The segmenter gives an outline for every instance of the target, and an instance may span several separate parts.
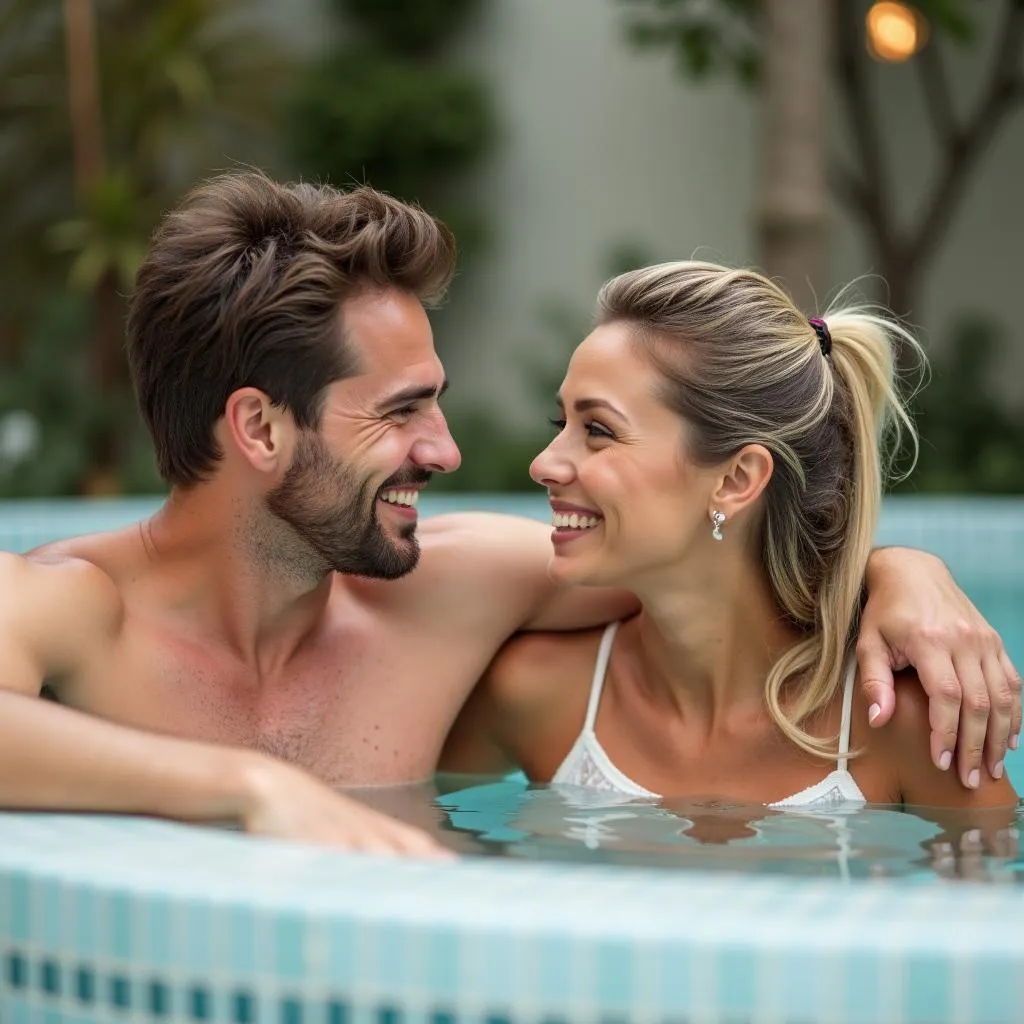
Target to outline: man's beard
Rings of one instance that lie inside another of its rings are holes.
[[[416,523],[403,524],[398,530],[404,543],[397,544],[388,538],[376,516],[376,495],[367,479],[360,482],[353,470],[331,456],[319,436],[306,432],[299,440],[294,457],[281,483],[266,497],[266,507],[272,515],[292,529],[305,550],[277,551],[277,557],[293,558],[297,569],[317,569],[379,579],[396,579],[411,572],[418,563],[420,551],[415,535]],[[381,489],[399,489],[410,484],[425,483],[431,474],[421,470],[397,475],[385,483]]]

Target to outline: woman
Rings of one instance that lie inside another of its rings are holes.
[[[754,272],[680,261],[615,277],[600,292],[598,326],[574,353],[561,392],[557,436],[531,466],[531,476],[549,492],[554,524],[551,576],[566,584],[624,586],[642,598],[641,613],[600,633],[523,637],[499,655],[453,733],[444,767],[482,769],[477,741],[482,735],[535,780],[596,788],[628,798],[715,796],[788,808],[861,801],[968,807],[1012,807],[1017,799],[1008,779],[985,776],[973,790],[931,764],[927,701],[915,679],[899,683],[894,720],[870,735],[851,650],[889,456],[913,429],[894,386],[894,342],[917,346],[904,328],[862,310],[837,308],[822,320],[807,320],[777,286]]]

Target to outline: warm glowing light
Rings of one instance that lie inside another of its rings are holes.
[[[893,0],[882,0],[873,4],[867,14],[867,39],[869,51],[878,59],[891,62],[900,62],[908,59],[921,49],[927,40],[927,22],[917,11],[907,4]]]

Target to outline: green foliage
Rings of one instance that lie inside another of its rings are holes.
[[[338,184],[370,183],[411,200],[429,197],[432,186],[471,165],[481,152],[482,141],[490,136],[490,112],[478,83],[468,72],[442,66],[425,73],[423,68],[403,57],[360,49],[344,56],[332,55],[312,69],[292,106],[291,128],[295,159],[304,170],[314,169]]]
[[[129,493],[155,493],[163,490],[146,434],[138,420],[131,394],[126,387],[100,402],[91,386],[88,354],[81,344],[81,326],[90,316],[88,297],[61,289],[46,298],[18,356],[5,362],[0,373],[0,497],[52,497],[78,493],[93,467],[93,454],[99,439],[113,429],[118,432],[119,446],[116,472],[107,483],[111,489]]]
[[[343,41],[301,76],[288,104],[287,128],[289,147],[303,176],[339,185],[366,184],[422,205],[447,221],[465,246],[481,234],[479,219],[458,195],[459,178],[483,155],[494,137],[492,106],[487,89],[474,73],[452,64],[444,52],[480,0],[335,0]]]
[[[103,151],[99,176],[90,182],[75,182],[62,4],[32,0],[0,0],[0,119],[4,126],[0,144],[0,413],[15,413],[14,424],[37,423],[40,448],[33,460],[0,468],[0,492],[11,494],[72,494],[87,486],[149,488],[159,485],[129,394],[121,351],[118,297],[129,292],[150,235],[161,213],[197,180],[236,161],[271,166],[281,85],[291,63],[279,42],[254,19],[250,0],[94,0],[100,109],[89,119],[100,123]],[[113,456],[98,483],[97,464]],[[96,374],[109,360],[115,363],[113,374]]]
[[[466,21],[478,5],[478,0],[334,0],[334,5],[342,16],[361,28],[373,38],[386,41],[391,48],[398,52],[414,55],[436,52]]]
[[[921,441],[918,463],[911,476],[896,489],[902,491],[924,493],[1024,494],[1024,408],[993,398],[993,377],[1004,356],[1005,338],[994,322],[980,315],[966,315],[954,326],[945,355],[932,359],[930,383],[918,394],[913,410]]]

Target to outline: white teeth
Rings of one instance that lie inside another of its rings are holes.
[[[419,492],[417,490],[397,491],[392,489],[381,493],[380,498],[389,503],[412,507],[416,507],[418,503]]]
[[[595,527],[600,522],[600,518],[577,513],[567,513],[553,512],[552,519],[552,525],[557,528],[588,529]]]

